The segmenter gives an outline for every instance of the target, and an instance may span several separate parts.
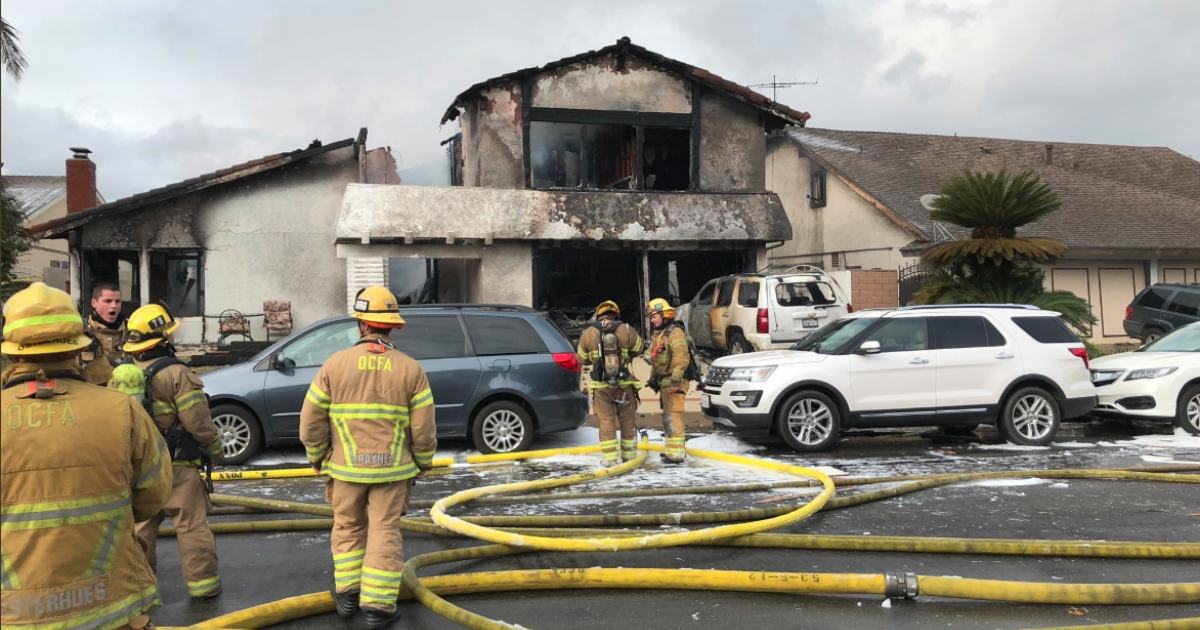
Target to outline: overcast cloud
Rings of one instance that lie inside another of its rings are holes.
[[[439,129],[440,116],[456,94],[479,80],[606,45],[627,34],[639,45],[748,85],[779,78],[820,83],[781,91],[778,100],[812,114],[811,127],[970,135],[1039,140],[1167,146],[1200,158],[1200,1],[1009,0],[946,3],[922,0],[746,2],[711,1],[499,2],[279,1],[227,2],[4,0],[3,16],[18,29],[30,66],[22,82],[2,79],[2,146],[5,174],[61,174],[70,145],[93,149],[101,192],[111,200],[271,153],[352,137],[363,126],[370,128],[368,146],[390,145],[405,168],[443,157],[438,142],[456,132],[455,124]]]

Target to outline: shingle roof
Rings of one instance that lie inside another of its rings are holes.
[[[24,218],[28,219],[42,209],[56,202],[66,194],[66,176],[36,176],[6,175],[2,177],[6,185],[6,189],[16,201],[18,209]]]
[[[308,148],[282,153],[272,154],[253,160],[107,203],[73,214],[37,225],[31,226],[30,230],[40,238],[60,236],[73,229],[95,220],[122,213],[272,169],[324,153],[354,145],[355,139],[351,138],[326,145],[315,140]],[[365,129],[360,132],[360,137],[365,137]]]
[[[904,221],[932,240],[935,228],[919,198],[923,195],[937,192],[950,177],[965,170],[1034,170],[1058,195],[1063,207],[1057,212],[1023,230],[1023,234],[1060,238],[1072,247],[1136,248],[1162,249],[1179,248],[1196,249],[1200,243],[1200,163],[1168,148],[1052,142],[875,132],[810,129],[789,129],[788,137],[896,213]],[[1052,145],[1052,165],[1046,164],[1046,145]]]
[[[483,89],[531,74],[540,73],[614,53],[630,53],[639,58],[679,74],[691,80],[721,91],[738,100],[745,102],[775,118],[783,124],[794,124],[803,127],[811,115],[776,102],[744,86],[728,80],[708,71],[648,50],[632,43],[628,37],[622,37],[615,44],[548,63],[542,66],[526,68],[498,76],[475,84],[458,95],[448,108],[441,121],[442,125],[458,117],[458,105],[464,102],[480,98],[480,93]]]

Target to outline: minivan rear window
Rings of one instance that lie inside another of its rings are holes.
[[[1012,321],[1037,342],[1045,344],[1072,343],[1080,343],[1078,338],[1058,317],[1040,316],[1038,317],[1013,317]]]
[[[536,330],[523,318],[498,315],[463,315],[477,355],[484,356],[544,353],[548,352],[548,348]]]
[[[776,299],[779,305],[785,307],[794,307],[824,305],[834,304],[836,300],[831,286],[824,282],[793,282],[778,284],[775,288]]]
[[[1137,302],[1137,306],[1153,309],[1163,309],[1167,301],[1171,294],[1170,290],[1158,288],[1150,288],[1141,296]]]

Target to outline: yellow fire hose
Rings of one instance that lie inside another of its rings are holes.
[[[831,593],[912,597],[919,595],[954,598],[1079,605],[1200,603],[1200,583],[1160,584],[1046,584],[913,575],[901,572],[882,574],[814,574],[675,569],[557,569],[456,574],[417,578],[419,568],[448,562],[504,556],[538,550],[593,551],[692,545],[769,548],[1126,558],[1200,558],[1200,543],[1121,543],[1102,541],[1075,541],[833,536],[759,533],[799,521],[818,510],[850,507],[939,486],[982,479],[1030,477],[1200,483],[1200,475],[1180,474],[1195,467],[1166,467],[1113,470],[1047,470],[832,480],[815,470],[734,455],[689,449],[689,455],[799,475],[804,481],[672,489],[673,494],[758,490],[819,484],[823,489],[806,504],[724,512],[647,515],[604,515],[453,518],[446,509],[472,501],[506,502],[526,496],[492,497],[499,494],[535,491],[601,479],[633,470],[645,461],[647,451],[661,451],[663,447],[642,442],[638,459],[617,467],[554,479],[489,486],[456,493],[432,503],[431,519],[403,518],[401,529],[446,536],[464,535],[502,544],[438,552],[412,558],[405,564],[403,599],[415,598],[445,617],[469,628],[512,629],[518,627],[476,615],[447,602],[440,596],[502,591],[595,588],[649,588],[790,593]],[[256,628],[333,610],[333,600],[326,592],[261,605],[214,619],[192,628]],[[330,506],[212,494],[213,502],[237,510],[286,512],[332,517]],[[330,518],[317,519],[214,523],[213,533],[321,530],[333,526]],[[435,465],[492,464],[553,455],[597,453],[598,445],[556,450],[435,460]],[[1118,630],[1196,628],[1200,618],[1079,627]],[[738,524],[665,533],[623,529],[579,529],[596,526],[711,524],[725,522]],[[556,493],[530,496],[531,500],[561,500],[587,496],[643,496],[641,491],[612,491],[589,493]],[[226,479],[280,479],[315,476],[311,469],[264,471],[268,476],[233,473]],[[834,485],[852,486],[887,482],[900,484],[833,499]],[[161,528],[160,535],[173,535],[173,528]]]

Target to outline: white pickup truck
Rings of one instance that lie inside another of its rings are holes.
[[[686,326],[690,338],[697,347],[733,354],[787,348],[818,328],[854,311],[838,283],[818,268],[805,265],[790,268],[780,273],[762,274],[736,274],[709,281],[689,303],[679,306],[678,317]]]

